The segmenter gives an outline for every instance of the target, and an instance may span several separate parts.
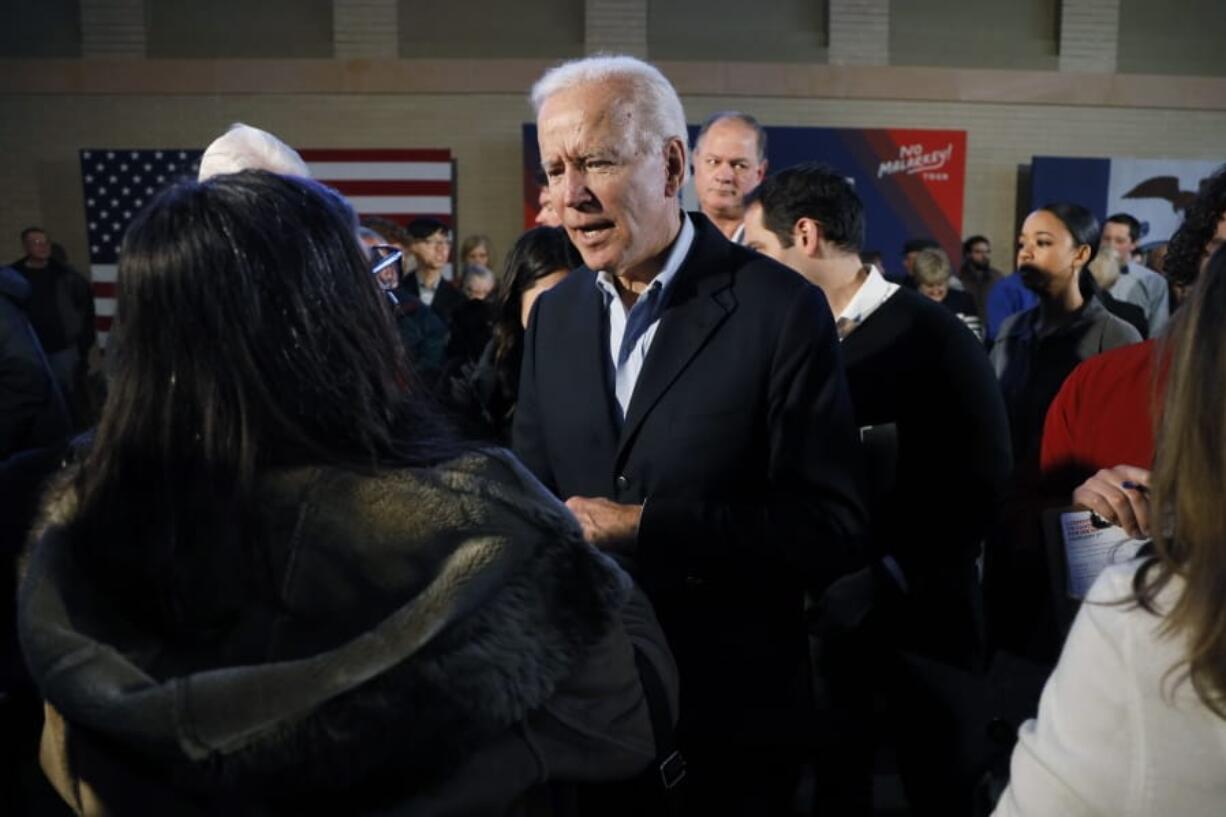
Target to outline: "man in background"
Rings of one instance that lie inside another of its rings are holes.
[[[977,339],[949,310],[917,293],[886,280],[858,257],[865,231],[863,205],[849,183],[827,166],[806,162],[770,176],[751,197],[746,219],[746,244],[790,267],[822,290],[838,327],[854,411],[869,462],[869,496],[874,560],[869,568],[832,586],[825,605],[847,629],[827,633],[818,641],[819,662],[832,710],[827,713],[832,732],[818,763],[818,813],[869,817],[875,734],[885,730],[896,740],[900,770],[914,814],[954,817],[971,814],[974,769],[957,761],[958,718],[932,684],[945,676],[977,671],[985,657],[983,607],[976,563],[981,541],[996,518],[1011,466],[1010,439],[1003,399],[995,375]],[[948,278],[950,262],[940,250],[926,250],[916,255],[914,267],[918,282],[935,258]],[[873,692],[886,701],[887,713],[878,724]],[[920,488],[924,484],[944,486],[945,498]]]
[[[742,244],[744,212],[743,198],[761,182],[767,170],[766,149],[767,138],[764,129],[752,115],[736,111],[725,111],[714,114],[704,122],[696,139],[693,154],[694,183],[701,210],[729,240]]]
[[[408,224],[407,229],[411,242],[409,248],[416,261],[416,268],[404,276],[401,289],[417,298],[432,309],[445,323],[449,324],[453,311],[466,300],[460,291],[444,280],[443,273],[450,257],[451,247],[449,228],[443,222],[430,218],[416,218]]]
[[[52,258],[52,246],[47,233],[41,227],[27,227],[20,235],[25,255],[11,265],[30,285],[30,292],[25,304],[26,312],[63,394],[71,407],[83,381],[89,351],[95,340],[93,296],[88,281],[74,270]]]
[[[1157,336],[1168,321],[1169,315],[1169,293],[1166,278],[1133,259],[1137,251],[1141,235],[1141,225],[1137,219],[1126,213],[1117,213],[1108,217],[1103,226],[1101,244],[1113,248],[1121,262],[1119,278],[1109,291],[1115,298],[1136,304],[1144,310],[1149,329],[1149,336]]]
[[[963,260],[958,275],[962,282],[966,292],[973,298],[981,321],[986,318],[987,302],[988,293],[994,284],[1003,277],[1003,273],[991,266],[991,244],[985,236],[973,235],[965,240],[962,246]]]

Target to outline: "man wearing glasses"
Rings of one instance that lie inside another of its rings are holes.
[[[451,247],[448,227],[439,220],[428,218],[418,218],[409,223],[407,229],[411,239],[410,250],[417,263],[416,270],[403,278],[400,289],[418,298],[437,313],[449,325],[452,312],[466,300],[463,294],[443,280],[442,274],[450,255]]]

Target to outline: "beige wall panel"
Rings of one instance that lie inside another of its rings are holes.
[[[1117,70],[1123,73],[1140,73],[1226,76],[1226,50],[1223,46],[1223,37],[1226,30],[1226,3],[1221,0],[1120,0],[1119,32]]]
[[[648,3],[647,37],[649,57],[653,60],[709,60],[777,62],[824,62],[826,57],[826,3],[821,0],[775,0],[765,3],[752,4],[737,0],[657,0]]]
[[[325,58],[333,55],[333,0],[173,0],[145,0],[147,51],[148,57],[179,58]]]
[[[1057,68],[1059,0],[913,0],[910,2],[892,2],[890,9],[890,64],[1021,69],[1053,69]]]
[[[406,59],[429,58],[456,58],[479,59],[518,57],[565,58],[582,56],[584,52],[584,0],[483,0],[479,3],[467,2],[439,2],[435,0],[399,0],[399,54]]]
[[[461,231],[490,233],[501,260],[520,227],[520,125],[530,114],[523,94],[452,94],[448,95],[56,96],[0,96],[0,104],[9,115],[0,120],[0,181],[0,259],[16,258],[19,249],[16,234],[25,224],[41,222],[67,246],[74,261],[84,266],[86,252],[77,151],[80,147],[201,147],[237,119],[270,129],[295,145],[315,147],[450,147],[458,160]],[[685,98],[688,119],[695,123],[716,110],[735,107],[755,113],[767,125],[958,128],[969,131],[964,230],[988,234],[996,246],[998,262],[1004,265],[1011,254],[1017,167],[1036,155],[1226,158],[1226,111],[1181,111],[1158,109],[778,98],[692,95]]]

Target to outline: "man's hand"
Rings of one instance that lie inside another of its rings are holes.
[[[1148,490],[1150,474],[1149,470],[1127,465],[1120,465],[1113,468],[1101,470],[1074,491],[1073,500],[1075,504],[1088,508],[1107,521],[1120,526],[1133,538],[1144,538],[1149,536],[1150,527]]]
[[[605,498],[576,497],[568,498],[565,504],[580,523],[585,539],[593,545],[604,550],[627,552],[633,550],[642,513],[642,505],[627,505],[615,503]]]

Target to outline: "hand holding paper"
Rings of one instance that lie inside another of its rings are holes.
[[[1148,538],[1150,529],[1148,489],[1150,472],[1137,466],[1119,465],[1113,468],[1102,469],[1075,490],[1073,496],[1074,503],[1093,511],[1105,520],[1119,526],[1131,538]]]

